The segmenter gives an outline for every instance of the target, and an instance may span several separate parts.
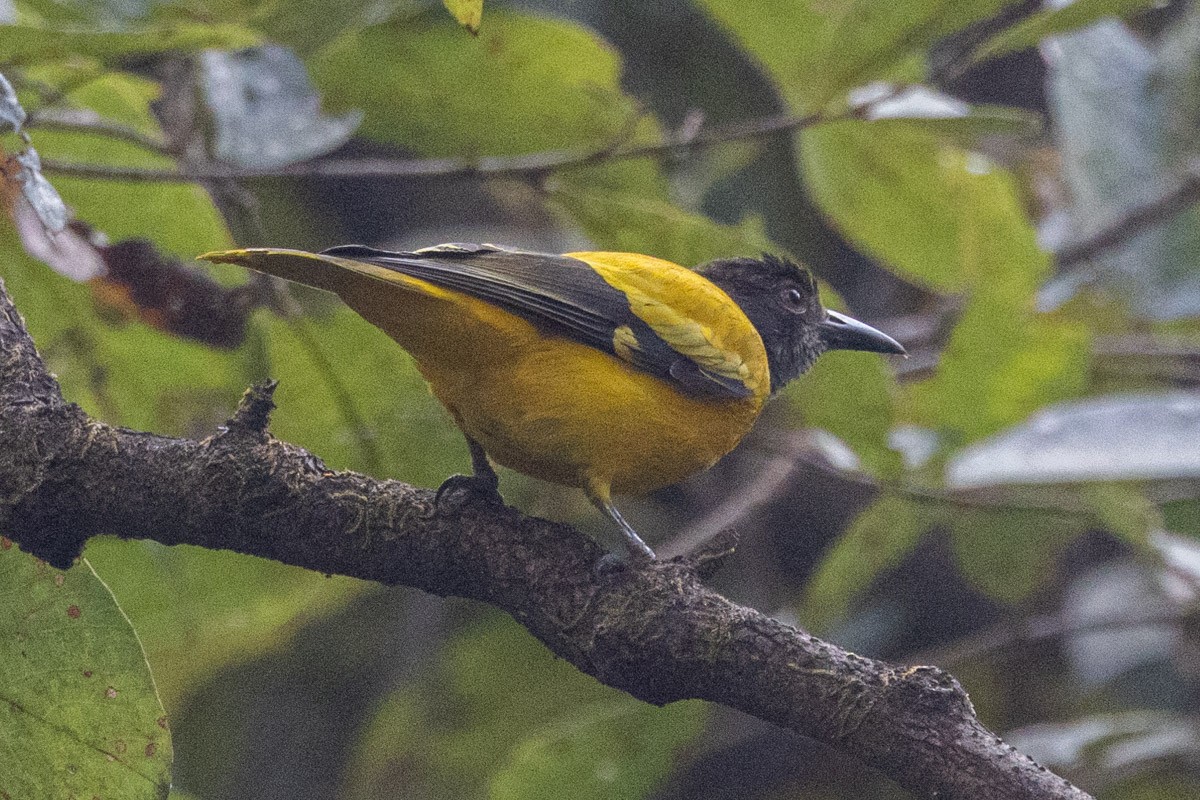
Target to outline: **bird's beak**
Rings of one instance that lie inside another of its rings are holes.
[[[829,350],[840,349],[864,351],[892,354],[906,355],[906,349],[895,340],[878,330],[857,320],[829,309],[826,321],[817,324],[820,335]]]

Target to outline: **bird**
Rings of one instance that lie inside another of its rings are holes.
[[[715,259],[692,269],[653,256],[618,252],[539,253],[489,244],[448,243],[401,253],[359,245],[340,245],[317,253],[279,248],[248,248],[207,253],[198,257],[214,263],[232,263],[332,293],[404,348],[466,439],[474,474],[450,477],[437,491],[435,508],[450,488],[498,499],[499,480],[492,461],[540,479],[579,489],[622,532],[630,559],[653,560],[656,555],[614,505],[613,494],[643,495],[711,467],[747,434],[768,401],[830,349],[905,354],[897,340],[856,319],[823,306],[813,273],[793,260],[775,255]]]

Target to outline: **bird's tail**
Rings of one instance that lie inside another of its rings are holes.
[[[250,248],[234,250],[209,252],[197,257],[211,262],[236,264],[294,282],[342,295],[355,284],[361,285],[363,277],[384,281],[394,285],[407,283],[406,279],[391,270],[366,262],[334,256],[280,248]]]

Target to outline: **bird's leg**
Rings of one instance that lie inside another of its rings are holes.
[[[470,452],[473,474],[468,476],[459,474],[450,476],[439,487],[435,496],[435,509],[452,511],[461,506],[465,498],[458,499],[451,503],[446,503],[451,497],[459,498],[462,494],[490,504],[502,504],[502,499],[498,492],[499,479],[482,446],[472,438],[464,434]]]
[[[636,561],[647,561],[656,559],[655,553],[641,538],[630,524],[626,521],[612,502],[609,488],[607,484],[593,481],[589,483],[585,491],[590,501],[611,520],[617,525],[625,540],[626,546],[631,558]]]

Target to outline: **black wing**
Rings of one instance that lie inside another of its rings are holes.
[[[358,245],[338,246],[321,254],[367,262],[487,301],[525,319],[546,332],[561,335],[619,357],[639,369],[674,384],[688,394],[724,398],[743,398],[752,393],[742,382],[711,374],[673,348],[631,311],[627,296],[609,284],[586,262],[570,257],[509,249],[487,244],[447,244],[410,252],[391,252]]]

